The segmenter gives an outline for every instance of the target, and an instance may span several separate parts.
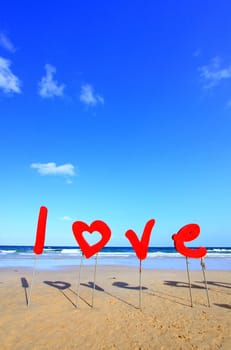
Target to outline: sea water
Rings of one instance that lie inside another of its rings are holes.
[[[79,266],[82,254],[80,249],[75,246],[45,246],[42,255],[37,256],[37,269],[57,269],[74,266]],[[143,268],[160,270],[161,269],[170,269],[185,270],[185,258],[176,251],[174,247],[149,247],[147,258],[142,263]],[[33,267],[33,263],[35,255],[33,252],[33,246],[0,246],[0,268],[16,267],[22,267],[29,268]],[[139,261],[136,256],[132,247],[104,247],[98,254],[98,265],[110,265],[138,267],[139,265]],[[206,268],[212,270],[231,270],[231,247],[208,247],[205,259]],[[189,266],[191,270],[201,270],[200,259],[189,259]],[[89,259],[84,258],[84,265],[91,265],[95,264],[95,255]]]

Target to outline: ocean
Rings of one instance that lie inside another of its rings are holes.
[[[69,266],[79,266],[81,259],[81,252],[79,248],[75,246],[45,246],[42,254],[37,256],[37,269],[61,269]],[[170,269],[185,270],[185,257],[181,256],[175,249],[174,247],[149,247],[147,258],[142,261],[143,268],[152,269]],[[35,254],[33,252],[33,246],[0,246],[0,268],[18,267],[33,268]],[[138,267],[139,265],[139,261],[134,252],[132,247],[105,247],[99,252],[97,264],[102,265],[120,265]],[[212,270],[231,270],[231,247],[208,247],[205,259],[206,268]],[[201,270],[200,259],[189,259],[189,266],[191,270]],[[95,264],[95,255],[89,259],[84,258],[83,261],[84,265],[91,265]]]

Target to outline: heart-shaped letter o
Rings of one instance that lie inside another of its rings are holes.
[[[83,253],[86,258],[89,258],[102,249],[107,243],[110,239],[111,235],[111,231],[109,227],[105,222],[98,220],[96,220],[90,224],[90,226],[85,223],[86,222],[78,221],[74,222],[72,226],[73,233],[78,244]],[[83,236],[84,231],[91,233],[95,231],[99,232],[99,233],[102,237],[100,241],[93,245],[92,246],[88,244],[88,243]]]

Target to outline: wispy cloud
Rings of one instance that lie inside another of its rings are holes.
[[[58,218],[63,221],[72,221],[73,219],[69,216],[65,216]]]
[[[10,40],[4,33],[0,32],[0,46],[4,48],[6,50],[12,53],[14,53],[16,50],[13,44]]]
[[[99,95],[94,93],[94,89],[93,89],[92,85],[88,84],[84,84],[81,86],[80,101],[83,102],[85,105],[90,106],[95,106],[98,104],[104,104],[104,99],[103,97]]]
[[[40,175],[51,175],[70,176],[74,176],[75,174],[74,166],[71,164],[65,164],[58,166],[57,166],[55,162],[50,162],[46,163],[33,163],[31,164],[31,168],[36,169]]]
[[[222,81],[231,78],[231,65],[230,65],[226,67],[221,67],[221,61],[219,57],[216,57],[211,60],[210,64],[199,67],[198,70],[199,70],[201,79],[203,83],[204,88],[211,88],[217,85]]]
[[[63,91],[65,87],[65,85],[63,84],[58,84],[58,82],[54,80],[54,76],[56,73],[56,68],[53,66],[49,64],[46,64],[45,66],[46,74],[41,80],[39,83],[39,95],[44,98],[51,98],[57,96],[61,96],[63,95]]]
[[[15,75],[12,72],[10,68],[11,64],[10,60],[8,60],[2,57],[0,57],[0,89],[2,89],[4,93],[21,93],[21,89],[20,86],[21,84],[19,78]]]

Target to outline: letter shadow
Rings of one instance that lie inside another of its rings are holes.
[[[113,282],[112,285],[117,287],[126,289],[135,290],[140,290],[140,287],[138,286],[129,286],[129,284],[125,282],[117,281],[119,282]],[[142,290],[146,290],[149,288],[142,286],[141,287]]]
[[[70,297],[63,291],[66,290],[70,290],[71,284],[67,282],[61,281],[42,281],[49,286],[53,287],[59,290],[62,295],[75,307],[76,307],[76,304],[74,304]]]
[[[80,285],[93,289],[94,287],[94,283],[89,281],[88,284],[84,283],[80,283]],[[104,292],[104,289],[101,287],[95,284],[95,290]]]
[[[226,308],[230,310],[231,310],[231,305],[227,304],[220,304],[214,303],[214,305],[221,307]]]
[[[190,284],[188,282],[176,281],[164,281],[164,283],[162,284],[169,286],[180,288],[188,288],[188,289],[190,288]],[[198,289],[206,291],[206,287],[204,281],[200,282],[195,282],[198,283],[203,283],[203,286],[198,285],[194,283],[191,283],[191,288],[194,289]],[[209,287],[208,290],[210,290]]]
[[[21,277],[21,285],[24,290],[26,304],[28,307],[28,295],[27,290],[29,287],[29,285],[26,278],[25,277]]]
[[[222,287],[226,288],[231,289],[231,283],[223,282],[211,281],[207,281],[207,284],[210,285],[220,287]],[[197,283],[202,283],[204,282],[200,282],[200,281]]]
[[[63,281],[44,281],[44,283],[55,288],[60,289],[58,290],[63,290],[67,289],[71,287],[71,284]]]
[[[67,282],[61,281],[44,281],[44,283],[59,290],[62,295],[76,308],[77,308],[77,304],[73,302],[69,296],[68,297],[67,292],[65,294],[64,290],[69,291],[76,296],[77,296],[77,293],[72,289],[71,288],[71,284]],[[80,296],[79,295],[79,299],[80,299],[86,304],[90,307],[92,306],[85,300],[85,299]]]
[[[95,285],[95,290],[103,292],[109,296],[132,307],[136,309],[140,309],[139,308],[123,299],[107,291],[98,285]],[[82,286],[90,288],[93,288],[94,285],[93,282],[88,282],[88,284],[84,283],[81,283]]]
[[[172,286],[177,287],[189,288],[189,283],[180,281],[164,281],[164,285]],[[204,286],[200,286],[196,284],[191,283],[191,288],[200,289],[204,289]],[[202,283],[204,283],[203,281]]]

